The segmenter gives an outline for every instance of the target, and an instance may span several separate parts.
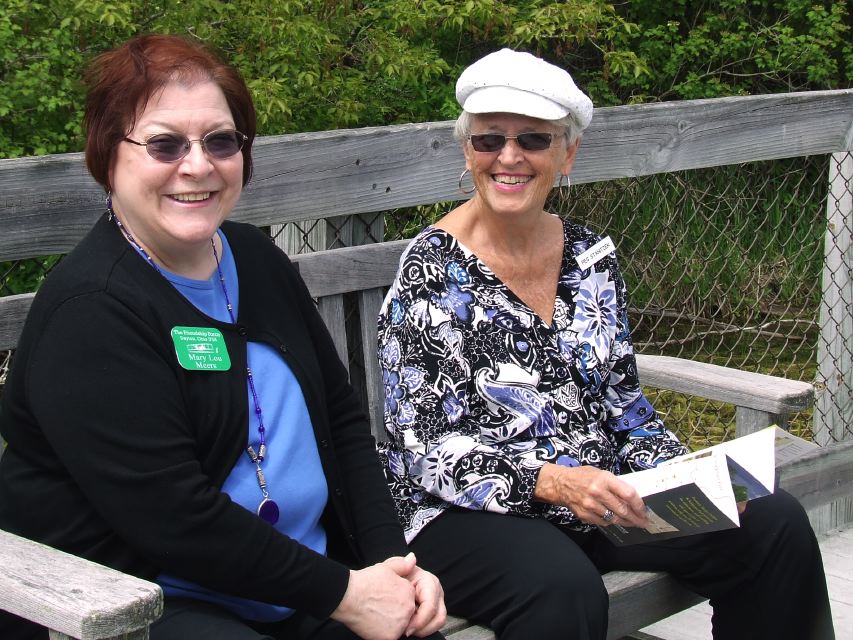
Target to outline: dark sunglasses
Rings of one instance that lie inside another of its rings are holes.
[[[200,139],[192,140],[181,134],[172,133],[156,134],[148,138],[143,142],[138,142],[124,137],[124,141],[140,146],[145,146],[148,154],[157,161],[169,163],[178,161],[186,156],[189,152],[193,142],[199,142],[204,152],[214,159],[222,160],[233,156],[239,152],[248,138],[245,134],[234,130],[218,130],[207,133]]]
[[[495,152],[501,150],[509,139],[516,140],[517,144],[525,151],[540,151],[549,148],[552,142],[553,135],[549,133],[538,133],[533,132],[520,134],[516,136],[507,136],[500,134],[474,134],[467,136],[474,150],[480,152]]]

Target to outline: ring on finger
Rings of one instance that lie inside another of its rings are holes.
[[[613,511],[609,509],[606,509],[606,510],[602,516],[602,519],[607,522],[611,522],[614,519],[615,515]]]

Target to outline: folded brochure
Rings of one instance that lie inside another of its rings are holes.
[[[646,528],[626,528],[615,524],[600,528],[614,544],[625,545],[654,541],[739,527],[738,503],[768,495],[775,491],[778,465],[800,457],[817,446],[774,425],[748,435],[667,461],[654,468],[623,475],[619,478],[635,487],[645,504],[649,522]]]

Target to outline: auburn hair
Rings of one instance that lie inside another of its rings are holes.
[[[241,151],[243,158],[243,187],[247,184],[252,174],[251,147],[256,134],[256,114],[250,93],[240,73],[202,45],[179,36],[150,34],[134,37],[117,48],[98,55],[89,65],[85,77],[87,92],[84,122],[86,133],[85,155],[87,167],[93,178],[107,190],[111,192],[110,175],[118,145],[134,128],[138,117],[144,110],[152,96],[171,82],[191,85],[201,82],[213,82],[223,91],[237,130],[248,137]]]

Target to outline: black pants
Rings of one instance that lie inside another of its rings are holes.
[[[608,599],[600,574],[614,570],[666,570],[692,590],[710,599],[713,610],[713,635],[717,640],[831,640],[834,636],[822,560],[815,535],[800,504],[787,493],[780,493],[750,502],[738,528],[651,544],[616,547],[599,533],[580,534],[567,531],[544,520],[457,509],[448,510],[427,526],[411,544],[421,566],[437,575],[443,584],[448,611],[494,629],[499,640],[531,639],[603,640],[606,636]]]
[[[346,626],[331,620],[319,620],[308,615],[296,614],[279,623],[250,623],[215,606],[203,602],[186,599],[166,599],[163,616],[151,626],[150,640],[355,640],[359,639]],[[429,636],[429,640],[443,640],[443,636],[437,633]]]

